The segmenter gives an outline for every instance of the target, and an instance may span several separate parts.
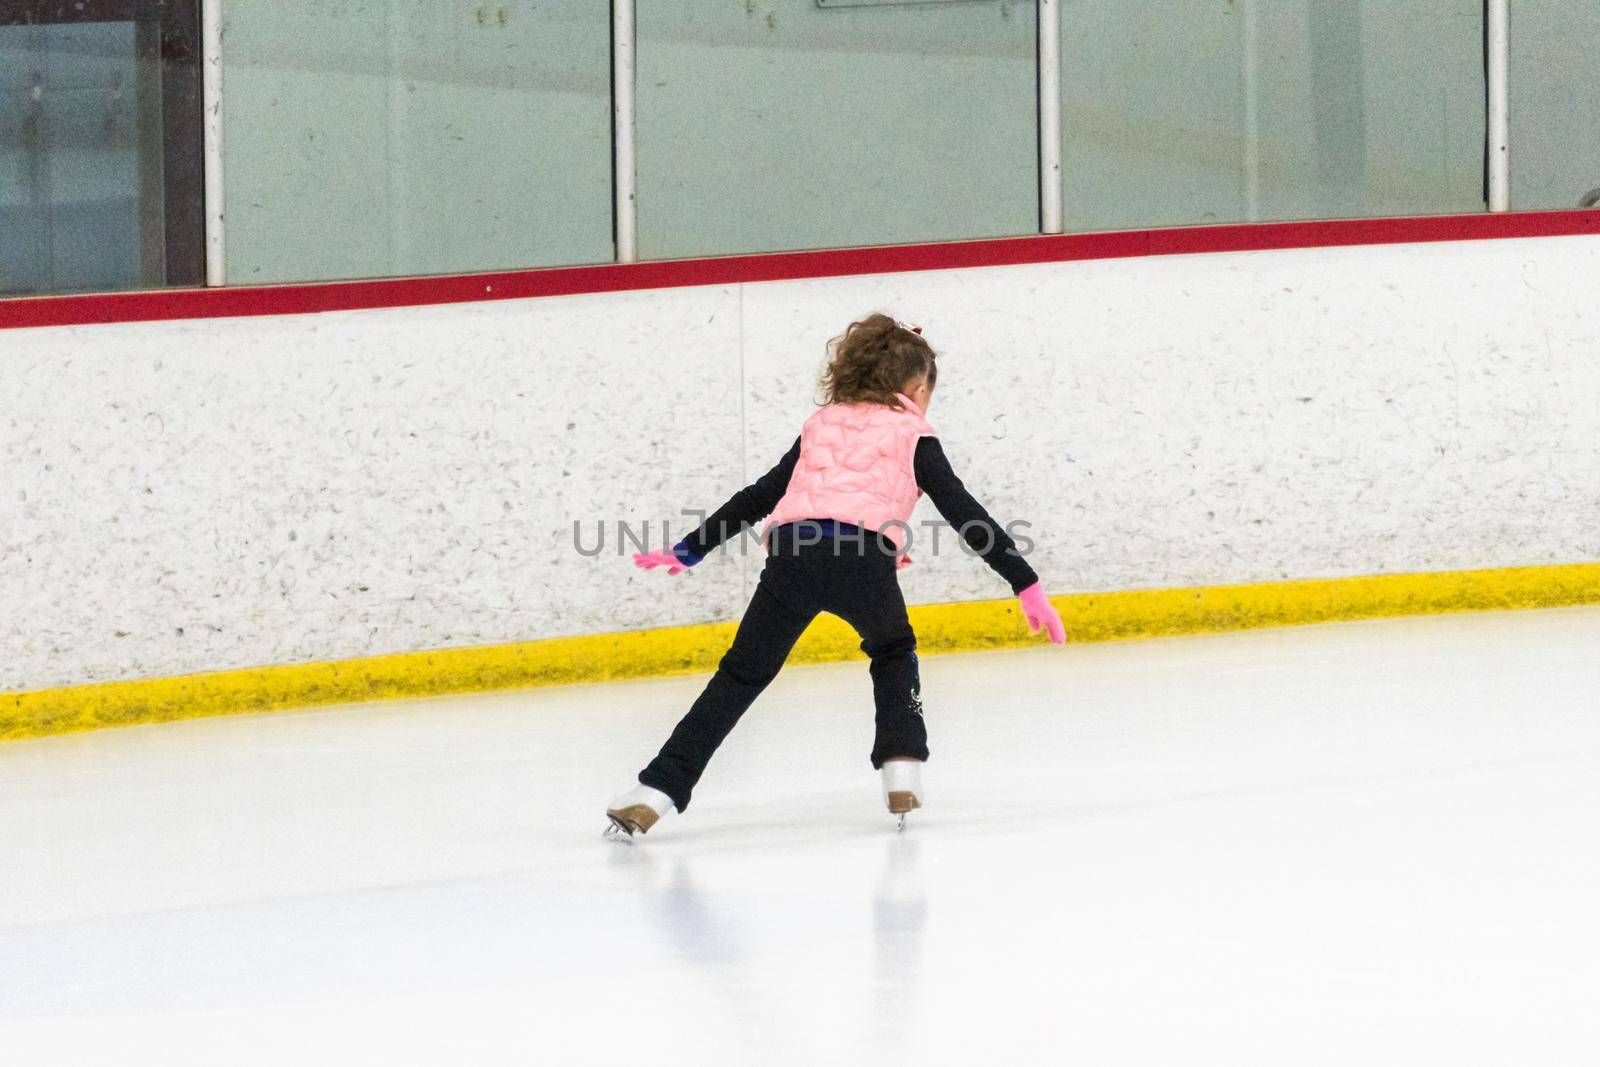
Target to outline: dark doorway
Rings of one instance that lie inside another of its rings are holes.
[[[201,285],[204,281],[203,123],[199,0],[0,0],[0,296]]]

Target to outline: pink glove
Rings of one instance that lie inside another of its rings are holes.
[[[650,570],[660,566],[666,566],[668,576],[674,576],[688,569],[687,565],[671,550],[659,550],[646,553],[634,553],[633,559],[636,566],[642,569]]]
[[[1043,625],[1052,644],[1064,644],[1066,640],[1065,628],[1059,614],[1043,591],[1041,583],[1037,581],[1018,593],[1024,616],[1032,633],[1038,633]]]

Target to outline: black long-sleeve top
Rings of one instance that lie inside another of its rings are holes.
[[[914,455],[914,474],[918,486],[930,499],[943,519],[959,532],[966,544],[1018,592],[1039,580],[1035,572],[1019,552],[1013,539],[969,492],[952,469],[936,436],[919,438]],[[691,566],[731,537],[770,515],[786,491],[801,452],[799,437],[775,467],[735,494],[674,547],[678,556]]]

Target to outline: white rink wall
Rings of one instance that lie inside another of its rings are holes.
[[[810,410],[826,339],[875,308],[921,324],[943,359],[931,416],[960,475],[999,518],[1031,521],[1035,564],[1053,593],[1600,560],[1600,237],[1564,237],[1124,259],[656,290],[397,310],[0,331],[0,648],[0,691],[734,618],[756,580],[758,554],[716,556],[685,579],[635,571],[616,547],[615,521],[660,522],[686,508],[712,508],[780,457]],[[913,603],[1004,596],[1009,590],[946,537],[936,558],[923,540],[902,580]],[[592,548],[597,520],[607,523],[605,554],[587,558],[574,548],[574,521]]]

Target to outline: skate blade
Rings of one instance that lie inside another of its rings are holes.
[[[614,817],[609,816],[611,824],[603,831],[602,837],[607,840],[631,846],[635,843],[633,839],[633,831],[628,825]]]
[[[904,832],[906,825],[907,816],[904,812],[898,815],[897,826],[897,832]]]

